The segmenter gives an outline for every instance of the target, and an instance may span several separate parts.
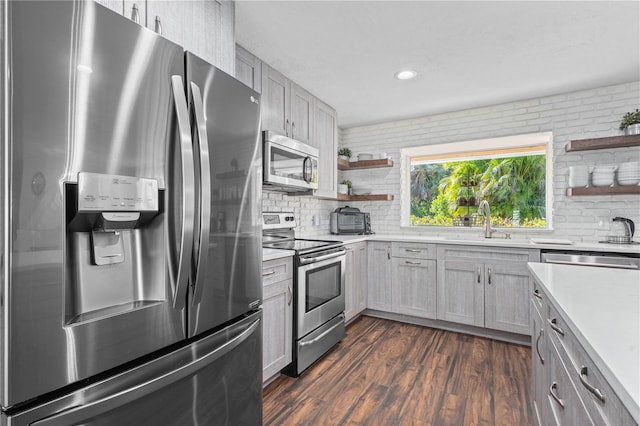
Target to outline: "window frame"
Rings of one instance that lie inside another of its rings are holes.
[[[532,147],[544,145],[546,158],[545,185],[546,198],[545,202],[547,227],[543,228],[506,228],[509,232],[518,231],[536,232],[553,230],[553,212],[552,208],[554,196],[553,189],[553,136],[552,131],[528,134],[521,134],[499,137],[456,142],[435,144],[404,148],[400,150],[401,160],[400,174],[401,172],[400,207],[400,227],[423,230],[427,229],[450,230],[475,229],[468,227],[412,225],[410,218],[410,207],[411,193],[410,185],[411,157],[445,155],[461,155],[467,153],[513,148]]]

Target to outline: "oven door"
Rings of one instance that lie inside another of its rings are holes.
[[[345,307],[344,283],[345,279],[345,268],[346,258],[344,248],[338,252],[326,255],[316,253],[303,256],[300,256],[300,263],[316,258],[311,263],[301,264],[297,270],[296,298],[297,318],[297,330],[296,339],[300,339],[344,311]]]

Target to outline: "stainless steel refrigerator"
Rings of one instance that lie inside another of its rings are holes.
[[[91,1],[11,1],[2,3],[2,131],[0,187],[1,200],[0,391],[1,425],[90,425],[139,424],[160,425],[261,424],[261,161],[259,95],[238,81],[162,37]]]

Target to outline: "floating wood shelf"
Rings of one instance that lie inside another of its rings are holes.
[[[391,194],[380,194],[358,195],[353,195],[337,194],[337,200],[342,201],[392,201],[395,197]]]
[[[570,152],[592,150],[616,148],[627,147],[640,146],[640,135],[627,135],[623,136],[619,136],[574,140],[570,141],[565,147],[566,152]]]
[[[603,187],[567,188],[567,196],[590,196],[611,195],[634,194],[640,194],[640,186],[635,185],[631,186],[625,186]]]
[[[337,160],[338,169],[343,171],[350,170],[367,169],[376,168],[393,167],[394,163],[393,160],[386,158],[387,159],[368,160],[351,162],[340,159]]]

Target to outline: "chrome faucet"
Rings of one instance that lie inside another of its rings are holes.
[[[478,210],[478,214],[485,216],[485,225],[484,238],[491,238],[493,233],[495,232],[491,227],[491,219],[490,208],[489,204],[486,200],[482,200],[479,205]]]

